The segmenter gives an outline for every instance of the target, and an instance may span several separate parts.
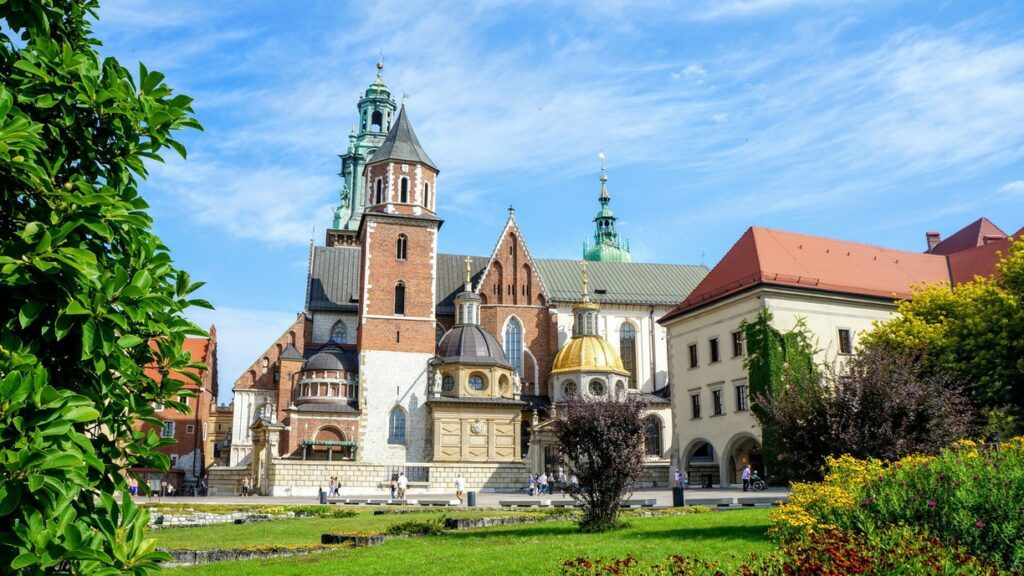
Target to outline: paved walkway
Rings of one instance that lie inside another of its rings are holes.
[[[171,503],[241,504],[281,505],[288,504],[317,504],[317,497],[272,497],[254,496],[250,497],[226,496],[196,497],[176,497],[165,497],[160,501]],[[686,490],[685,498],[733,498],[745,496],[764,496],[787,495],[789,490],[783,488],[770,488],[763,492],[744,492],[738,488],[716,488],[708,489],[695,488]],[[498,507],[500,500],[514,499],[519,500],[532,498],[522,492],[512,493],[481,492],[477,494],[477,507]],[[636,491],[633,496],[634,499],[656,499],[659,506],[672,506],[672,492],[668,489],[645,489]],[[434,499],[455,498],[454,492],[443,494],[420,492],[410,489],[407,495],[407,499]],[[387,494],[383,492],[374,492],[361,495],[344,495],[340,498],[386,498]],[[565,499],[569,496],[557,493],[550,495],[531,497],[536,500],[547,499]],[[145,502],[146,498],[139,498],[139,502]]]

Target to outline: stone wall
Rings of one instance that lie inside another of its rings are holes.
[[[241,483],[244,477],[250,474],[249,467],[227,467],[213,466],[208,471],[208,495],[213,496],[233,496],[239,494]]]
[[[388,492],[388,475],[400,469],[392,465],[345,462],[306,461],[286,459],[274,459],[270,471],[269,488],[271,496],[303,496],[316,497],[321,487],[326,488],[330,477],[339,477],[342,495],[365,495],[378,491],[382,496]],[[454,493],[454,480],[460,473],[466,481],[466,490],[485,492],[509,492],[522,490],[526,485],[527,467],[521,463],[475,464],[410,464],[404,466],[411,468],[428,469],[429,481],[425,483],[414,482],[410,484],[414,493]]]

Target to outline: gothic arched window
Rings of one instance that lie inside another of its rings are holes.
[[[400,202],[404,203],[408,203],[409,199],[408,197],[409,193],[409,183],[408,178],[402,177],[400,185]]]
[[[383,202],[383,182],[381,178],[376,179],[375,204],[379,204]]]
[[[508,322],[505,332],[505,354],[508,361],[515,369],[518,374],[522,377],[522,351],[523,329],[522,325],[516,317],[511,317]]]
[[[619,351],[625,370],[630,373],[629,384],[629,388],[634,390],[637,386],[636,363],[636,332],[634,326],[628,322],[624,322],[620,329]]]
[[[649,456],[660,456],[662,451],[661,448],[661,432],[662,427],[660,418],[654,415],[651,415],[644,419],[643,425],[644,429],[645,454]]]
[[[394,314],[399,315],[405,315],[405,286],[403,282],[398,282],[395,287],[394,294]]]
[[[424,183],[423,194],[423,206],[429,209],[430,207],[430,183]]]
[[[333,326],[331,330],[329,341],[335,344],[345,344],[347,341],[347,328],[343,321],[339,320]]]
[[[396,405],[391,411],[389,415],[388,444],[404,445],[406,440],[406,417],[404,411]]]
[[[407,236],[404,234],[399,234],[397,239],[396,256],[397,260],[406,260],[407,256]]]

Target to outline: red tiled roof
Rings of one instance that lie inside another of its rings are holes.
[[[970,281],[976,276],[988,277],[996,273],[996,265],[1002,257],[1007,255],[1010,245],[1009,239],[1005,237],[998,239],[992,239],[982,245],[953,253],[948,255],[950,273],[954,286]],[[1011,236],[1019,241],[1024,233],[1024,227]]]
[[[963,228],[939,243],[928,252],[932,254],[943,255],[948,255],[977,247],[984,246],[988,240],[1005,238],[1007,234],[985,217],[982,217]]]
[[[897,250],[871,245],[756,227],[747,230],[715,267],[682,303],[661,319],[666,320],[698,306],[720,299],[754,285],[762,284],[794,287],[884,298],[908,298],[914,285],[932,282],[950,282],[946,256]]]

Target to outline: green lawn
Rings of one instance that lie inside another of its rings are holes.
[[[727,566],[737,565],[751,553],[768,551],[773,547],[764,534],[769,524],[767,508],[680,516],[630,519],[631,527],[606,534],[580,534],[571,522],[550,522],[499,527],[395,540],[373,548],[345,549],[307,556],[205,565],[170,570],[175,576],[241,574],[284,576],[290,575],[387,574],[443,575],[464,574],[549,574],[557,571],[561,561],[581,556],[616,558],[631,555],[639,559],[658,562],[673,554],[692,555],[721,562]],[[194,529],[174,529],[158,534],[161,547],[173,547],[171,542],[181,542],[180,536],[215,539],[209,546],[227,547],[236,542],[258,543],[315,543],[321,532],[348,531],[353,521],[364,521],[356,529],[371,530],[370,522],[393,522],[422,517],[421,516],[365,517],[340,520],[292,520],[260,524]],[[250,531],[249,537],[237,529]]]

